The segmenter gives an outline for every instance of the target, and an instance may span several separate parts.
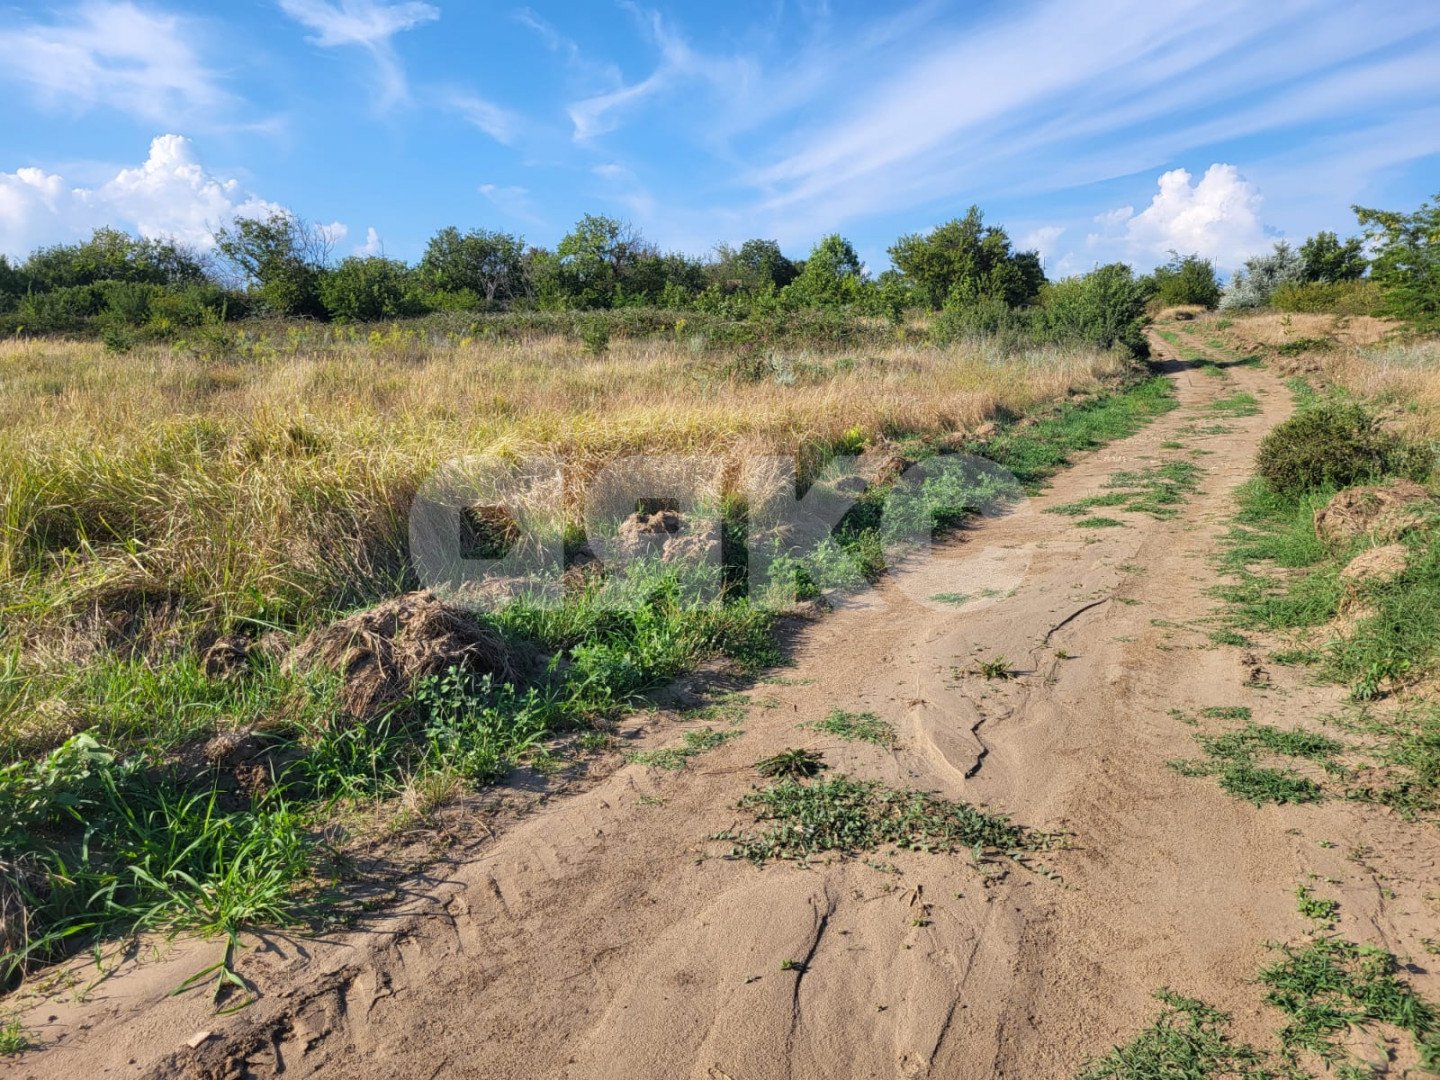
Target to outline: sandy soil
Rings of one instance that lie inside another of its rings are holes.
[[[1305,685],[1303,671],[1277,668],[1258,681],[1244,650],[1208,641],[1216,545],[1261,435],[1288,413],[1290,396],[1271,373],[1239,367],[1222,379],[1169,363],[1183,406],[1130,438],[1083,459],[1022,510],[971,529],[936,558],[893,575],[867,597],[806,626],[794,644],[794,666],[751,688],[740,736],[673,773],[629,763],[571,794],[547,799],[490,837],[476,818],[451,858],[408,886],[406,899],[358,929],[327,940],[266,938],[241,960],[265,995],[237,1016],[214,1017],[206,992],[166,996],[186,975],[214,959],[215,946],[184,943],[138,957],[93,990],[33,1003],[24,1019],[44,1045],[5,1067],[15,1077],[533,1077],[730,1080],[788,1077],[1065,1077],[1155,1016],[1152,991],[1166,985],[1235,1013],[1237,1034],[1272,1046],[1277,1014],[1263,1011],[1255,977],[1271,941],[1295,940],[1305,931],[1292,892],[1310,873],[1337,882],[1317,890],[1342,902],[1342,931],[1412,957],[1440,924],[1434,904],[1435,832],[1357,803],[1257,808],[1223,794],[1213,780],[1180,777],[1165,762],[1195,755],[1192,731],[1168,711],[1246,704],[1260,722],[1311,727],[1341,700],[1338,689]],[[913,854],[760,867],[729,859],[712,835],[750,820],[735,804],[756,783],[752,762],[792,745],[820,748],[833,768],[1001,809],[1022,824],[1069,834],[1070,846],[1042,857],[1058,878],[1011,865],[976,869],[968,857]],[[1126,513],[1127,528],[1083,529],[1044,508],[1099,492],[1113,471],[1181,456],[1200,447],[1201,488],[1173,521]],[[837,708],[875,711],[900,731],[895,749],[848,743],[798,727]],[[1204,404],[1239,389],[1259,396],[1262,414],[1226,421],[1227,434],[1181,432],[1204,418]],[[639,745],[675,745],[685,724],[659,714],[630,725]],[[1006,682],[971,675],[976,659],[1004,655],[1020,673]],[[1000,594],[958,606],[925,599],[941,592],[975,592],[977,582]],[[1417,967],[1410,976],[1421,992],[1440,997],[1440,978]]]

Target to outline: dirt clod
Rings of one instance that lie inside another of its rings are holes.
[[[465,612],[447,604],[426,589],[397,597],[338,621],[309,635],[285,660],[287,669],[322,667],[338,672],[344,681],[341,697],[345,713],[352,719],[369,720],[403,696],[417,680],[454,667],[479,674],[491,674],[503,680],[514,680],[513,660],[505,643],[496,631]]]
[[[1348,595],[1357,594],[1367,586],[1385,584],[1400,576],[1408,568],[1408,550],[1403,544],[1393,543],[1364,551],[1349,562],[1339,575]]]
[[[204,672],[208,678],[223,681],[237,676],[248,668],[251,643],[245,636],[237,634],[221,636],[205,653],[202,662]]]
[[[1377,544],[1388,544],[1398,539],[1425,519],[1425,512],[1435,506],[1435,497],[1421,484],[1409,480],[1394,480],[1385,484],[1353,487],[1338,492],[1326,505],[1315,512],[1314,523],[1317,535],[1333,547],[1342,547],[1360,537],[1367,537]]]
[[[718,557],[721,542],[716,526],[706,523],[698,526],[677,510],[661,510],[653,513],[637,512],[623,521],[617,531],[613,547],[623,558],[630,559],[659,555],[665,562],[686,561],[708,561]]]

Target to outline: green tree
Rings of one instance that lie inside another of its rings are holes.
[[[1364,276],[1369,264],[1364,251],[1363,238],[1353,237],[1341,242],[1335,232],[1321,231],[1304,242],[1299,249],[1305,281],[1327,283],[1357,280]]]
[[[29,287],[38,292],[110,282],[172,286],[183,286],[204,282],[207,276],[204,265],[194,253],[170,240],[137,238],[121,230],[100,227],[88,240],[76,244],[52,246],[38,249],[27,258],[22,269]]]
[[[864,298],[865,280],[863,266],[852,244],[838,234],[831,234],[822,238],[814,247],[799,274],[784,290],[786,298],[802,306],[841,307],[861,302]]]
[[[418,267],[420,280],[426,289],[451,293],[469,291],[488,305],[509,303],[528,294],[529,285],[526,274],[525,245],[522,237],[501,232],[478,229],[463,233],[453,226],[442,229],[431,238]]]
[[[586,214],[561,241],[553,254],[535,260],[541,302],[547,306],[589,309],[613,307],[622,292],[622,286],[642,257],[656,255],[653,247],[647,244],[633,227],[607,216]]]
[[[1045,278],[1037,252],[1013,252],[1009,236],[1003,228],[985,225],[980,209],[973,205],[963,218],[954,219],[924,235],[912,234],[901,237],[888,251],[894,266],[912,282],[917,293],[935,310],[950,302],[965,304],[992,297],[1013,307],[1033,303]]]
[[[417,306],[411,295],[412,271],[402,262],[377,256],[352,256],[343,260],[320,279],[320,296],[328,314],[333,318],[344,321],[373,321],[396,318],[417,313]]]
[[[1427,329],[1440,326],[1440,193],[1433,202],[1425,202],[1415,211],[1410,213],[1353,207],[1358,219],[1374,249],[1370,276],[1382,288],[1386,312]]]
[[[1192,305],[1214,308],[1219,302],[1222,292],[1212,261],[1193,254],[1182,257],[1174,250],[1169,261],[1155,269],[1150,277],[1150,283],[1156,297],[1163,306]]]
[[[276,314],[295,316],[324,316],[326,312],[320,288],[329,260],[331,241],[323,229],[307,224],[288,212],[276,211],[263,218],[241,218],[215,234],[217,252],[266,309]]]
[[[1096,268],[1087,274],[1064,279],[1046,286],[1042,294],[1042,321],[1046,332],[1057,340],[1082,342],[1104,348],[1121,345],[1136,355],[1145,355],[1147,351],[1144,331],[1148,290],[1144,282],[1136,278],[1129,265],[1114,263]]]
[[[674,308],[688,306],[691,300],[706,287],[707,281],[704,264],[699,260],[682,253],[661,253],[652,249],[640,253],[625,271],[618,282],[615,305],[651,305]]]
[[[724,293],[745,292],[751,293],[782,289],[798,276],[799,268],[783,254],[776,240],[749,239],[736,249],[723,244],[716,249],[716,258],[709,268],[709,277]]]
[[[24,292],[24,280],[18,268],[13,265],[5,255],[0,254],[0,313],[11,310],[18,302],[20,297]]]

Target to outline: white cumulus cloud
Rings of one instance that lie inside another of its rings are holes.
[[[0,252],[19,257],[38,246],[82,238],[99,225],[111,225],[128,229],[147,237],[169,237],[201,249],[211,247],[213,230],[239,216],[256,216],[284,209],[243,190],[238,180],[211,175],[200,163],[189,140],[173,133],[154,137],[147,159],[138,166],[121,168],[114,177],[95,187],[73,186],[62,177],[36,168],[20,168],[13,172],[0,172]]]
[[[384,254],[383,243],[375,227],[367,227],[365,242],[355,246],[352,252],[355,256],[366,257],[380,256]]]
[[[1102,215],[1098,220],[1107,227],[1124,229],[1124,240],[1134,255],[1161,257],[1173,250],[1183,255],[1193,253],[1214,260],[1221,268],[1231,269],[1243,262],[1245,258],[1269,246],[1261,215],[1263,198],[1257,187],[1245,179],[1233,164],[1215,163],[1195,182],[1187,169],[1175,169],[1160,175],[1157,193],[1143,211],[1136,213],[1128,207]]]

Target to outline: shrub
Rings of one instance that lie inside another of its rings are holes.
[[[932,322],[930,330],[932,342],[942,346],[980,337],[994,338],[1004,347],[1035,344],[1035,317],[1032,309],[1010,307],[1001,297],[989,297],[967,302],[950,301]]]
[[[1222,310],[1246,309],[1266,306],[1277,289],[1286,285],[1297,285],[1305,280],[1305,260],[1285,242],[1281,241],[1276,243],[1272,254],[1253,256],[1245,262],[1243,269],[1237,271],[1223,291],[1219,305]]]
[[[1285,283],[1276,288],[1269,298],[1270,306],[1279,311],[1301,313],[1319,313],[1355,316],[1359,315],[1378,316],[1384,312],[1384,297],[1376,282],[1365,280],[1347,280],[1334,282]]]
[[[48,292],[27,294],[21,298],[16,308],[14,322],[30,333],[62,333],[82,329],[87,322],[103,310],[105,301],[102,289],[92,284],[53,289]]]
[[[1065,279],[1047,286],[1043,294],[1043,307],[1039,317],[1048,335],[1057,341],[1092,344],[1105,350],[1119,344],[1135,355],[1144,355],[1147,351],[1144,334],[1146,294],[1145,286],[1136,279],[1128,266],[1117,263],[1098,268],[1085,275]]]
[[[1351,404],[1329,403],[1306,409],[1276,427],[1262,440],[1257,457],[1257,472],[1268,488],[1283,496],[1296,496],[1325,487],[1344,487],[1373,480],[1395,471],[1421,480],[1430,472],[1426,454],[1404,445],[1394,436],[1378,430],[1373,420],[1361,407]]]
[[[409,299],[410,272],[404,263],[386,258],[352,256],[341,261],[339,265],[324,275],[320,283],[320,295],[326,309],[332,318],[345,321],[374,321],[399,317],[416,313],[417,305]]]
[[[20,269],[27,284],[36,291],[48,291],[114,281],[158,285],[181,285],[204,281],[204,267],[193,253],[169,240],[140,239],[114,228],[100,228],[86,241],[71,245],[58,245],[35,250]]]
[[[1220,300],[1221,291],[1212,262],[1193,254],[1182,257],[1172,250],[1170,261],[1154,270],[1150,278],[1155,298],[1161,306],[1192,305],[1214,308]]]

